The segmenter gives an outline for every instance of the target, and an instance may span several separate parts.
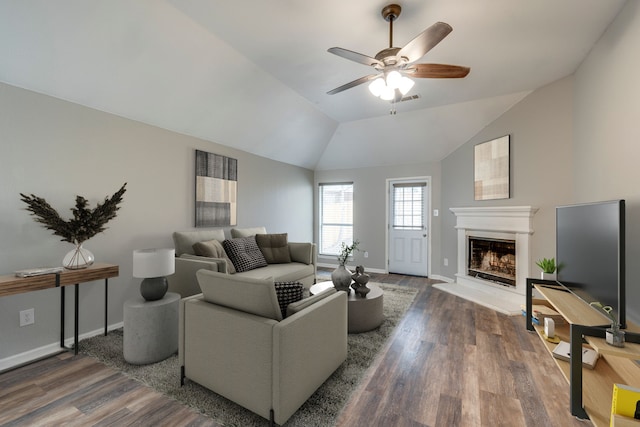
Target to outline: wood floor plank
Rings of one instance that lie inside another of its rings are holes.
[[[438,411],[435,425],[442,426],[454,426],[461,425],[462,402],[460,398],[455,397],[444,394],[443,393],[438,401]]]

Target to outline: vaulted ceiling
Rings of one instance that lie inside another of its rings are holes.
[[[535,89],[573,73],[623,5],[624,0],[409,0],[397,2],[403,9],[394,26],[394,45],[401,47],[438,20],[450,24],[454,31],[417,62],[469,65],[471,72],[465,79],[418,79],[410,94],[420,98],[396,104],[397,115],[390,115],[391,103],[373,97],[364,84],[332,96],[325,92],[375,70],[328,53],[327,48],[337,46],[372,56],[388,46],[389,26],[379,12],[389,2],[365,0],[336,1],[247,0],[241,1],[184,0],[36,1],[9,0],[0,2],[0,81],[13,85],[309,169],[333,169],[440,161]]]

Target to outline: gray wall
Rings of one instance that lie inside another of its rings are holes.
[[[540,208],[534,219],[532,261],[555,254],[555,226],[554,209],[556,205],[626,198],[626,277],[628,318],[640,322],[640,266],[636,261],[640,256],[640,169],[637,164],[640,153],[640,127],[637,122],[640,115],[640,84],[635,71],[640,67],[637,45],[640,38],[640,2],[628,2],[573,76],[539,89],[530,95],[459,149],[442,161],[442,207],[509,205],[532,205]],[[473,145],[505,134],[512,134],[512,199],[478,203],[473,200]],[[455,273],[456,246],[455,217],[451,214],[442,218],[442,257],[449,257],[449,267],[443,270],[444,276],[453,277]],[[534,274],[540,271],[534,266]]]
[[[19,193],[31,193],[44,198],[64,217],[68,217],[76,195],[86,196],[92,206],[115,192],[125,181],[129,183],[117,218],[108,223],[108,229],[85,243],[99,261],[120,265],[120,277],[110,280],[109,323],[122,322],[122,308],[124,300],[138,295],[139,279],[132,278],[132,251],[138,248],[174,246],[170,234],[176,230],[192,229],[194,219],[194,150],[198,149],[238,158],[238,226],[265,225],[268,232],[288,232],[291,241],[311,241],[313,237],[313,171],[277,162],[195,138],[178,134],[0,83],[0,183],[0,274],[9,274],[18,269],[49,265],[60,265],[62,258],[72,247],[35,222],[24,209]],[[12,361],[14,356],[56,343],[59,338],[59,290],[47,290],[0,298],[0,367]],[[80,333],[100,329],[103,317],[103,281],[81,285]],[[36,325],[19,327],[19,310],[35,308]],[[72,325],[72,292],[68,292],[67,325]],[[67,337],[72,336],[72,327],[67,328]]]
[[[316,196],[318,191],[317,184],[321,183],[342,182],[354,182],[354,237],[361,242],[360,251],[355,253],[353,261],[349,265],[363,265],[367,268],[386,272],[386,218],[387,206],[386,187],[388,179],[397,179],[417,177],[431,177],[431,239],[432,259],[440,259],[440,232],[441,228],[440,221],[441,216],[433,217],[433,209],[440,209],[440,163],[423,163],[415,164],[342,170],[316,171],[315,178],[316,186],[315,190]],[[319,257],[319,263],[337,265],[335,257]],[[318,213],[316,209],[315,216],[315,241],[318,241],[317,231]],[[369,258],[363,258],[363,251],[369,251]],[[437,270],[433,270],[431,274],[437,274]]]
[[[640,36],[640,2],[629,1],[577,71],[575,77],[574,114],[575,135],[572,155],[574,159],[573,179],[575,186],[575,201],[581,202],[622,198],[626,200],[626,250],[627,272],[626,276],[628,317],[640,322],[640,265],[637,261],[640,257],[640,169],[637,164],[640,157],[640,85],[637,71],[640,67],[640,57],[637,53]]]
[[[457,264],[457,232],[455,228],[455,215],[448,210],[452,207],[485,206],[532,206],[539,209],[534,218],[534,232],[531,251],[533,261],[543,257],[555,257],[555,205],[571,203],[572,175],[572,95],[573,79],[569,77],[535,91],[483,130],[471,140],[442,161],[442,204],[443,208],[442,225],[442,258],[448,258],[448,267],[443,267],[443,275],[453,280]],[[511,198],[502,200],[475,201],[473,189],[473,151],[476,144],[506,135],[511,135]],[[537,271],[535,265],[531,274]]]

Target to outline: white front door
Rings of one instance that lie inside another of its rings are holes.
[[[428,231],[429,194],[428,179],[409,179],[407,180],[395,180],[389,181],[389,218],[388,231],[389,252],[388,269],[390,273],[412,275],[428,277]]]

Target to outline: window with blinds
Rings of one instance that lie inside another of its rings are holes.
[[[319,253],[327,255],[338,255],[343,242],[347,245],[351,245],[353,241],[353,183],[331,183],[331,184],[319,184],[320,223],[319,238]]]
[[[424,227],[424,213],[423,208],[426,183],[393,183],[393,225],[394,229],[403,230],[422,230]]]

